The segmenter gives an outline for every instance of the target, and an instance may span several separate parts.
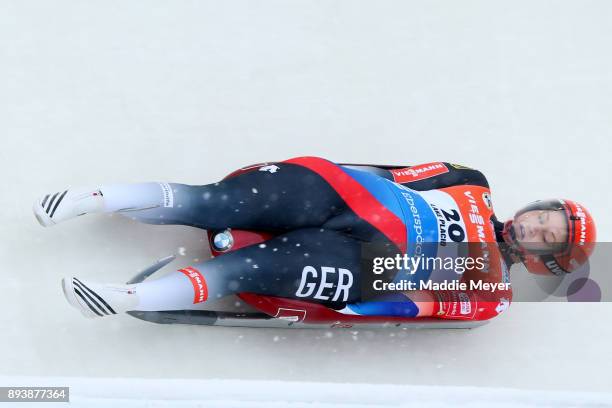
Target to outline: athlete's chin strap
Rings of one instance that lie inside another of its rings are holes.
[[[540,259],[551,273],[558,276],[562,276],[566,274],[571,273],[563,268],[557,261],[553,255],[548,254],[546,255],[539,255]]]
[[[498,241],[501,253],[509,266],[515,263],[521,262],[521,251],[516,242],[514,229],[512,227],[512,220],[509,220],[503,223],[496,221],[496,229],[499,228]]]

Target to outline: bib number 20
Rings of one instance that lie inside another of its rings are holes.
[[[441,211],[448,223],[447,232],[450,238],[454,242],[463,242],[466,235],[464,230],[459,223],[461,221],[461,217],[458,211],[452,208],[450,211],[442,210]]]

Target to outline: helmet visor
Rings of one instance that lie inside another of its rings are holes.
[[[512,225],[511,235],[518,245],[524,250],[530,253],[538,255],[555,254],[563,253],[568,248],[569,226],[568,219],[570,215],[566,208],[560,200],[544,200],[530,204],[518,211],[514,217]]]

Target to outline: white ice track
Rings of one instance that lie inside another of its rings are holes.
[[[70,387],[70,408],[146,407],[167,408],[181,407],[254,408],[295,408],[330,407],[351,408],[397,407],[439,408],[449,406],[457,406],[473,408],[529,408],[543,406],[562,408],[570,407],[595,408],[612,405],[612,395],[603,393],[555,391],[532,391],[475,387],[389,385],[272,381],[250,380],[142,379],[93,379],[61,377],[52,379],[44,378],[21,377],[5,378],[0,377],[0,381],[10,386],[38,386],[43,382],[49,386]],[[52,403],[48,406],[67,406],[65,403]],[[32,407],[41,406],[31,402]]]
[[[612,120],[611,2],[483,1],[444,2],[370,1],[184,1],[37,2],[4,0],[0,8],[0,168],[2,175],[0,245],[0,377],[70,378],[78,384],[99,377],[124,377],[121,383],[136,390],[142,379],[247,380],[319,382],[328,403],[362,390],[362,385],[334,390],[333,383],[355,383],[509,388],[569,392],[612,392],[611,306],[607,304],[514,304],[506,314],[484,327],[469,331],[297,331],[152,325],[126,316],[87,321],[65,303],[60,288],[61,275],[76,275],[90,280],[122,282],[155,259],[185,249],[167,271],[207,256],[201,231],[183,227],[143,226],[117,217],[89,216],[47,230],[38,226],[29,208],[37,195],[69,186],[106,182],[161,180],[195,184],[212,182],[241,165],[302,155],[317,155],[345,162],[410,163],[445,160],[479,167],[490,179],[497,214],[504,219],[523,203],[537,198],[562,195],[582,200],[598,219],[601,240],[610,242],[612,193],[609,184]],[[437,388],[436,397],[452,394],[455,388]],[[257,395],[257,383],[242,386]],[[366,400],[387,403],[370,392]],[[468,387],[460,393],[487,393]],[[161,381],[155,388],[177,384]]]

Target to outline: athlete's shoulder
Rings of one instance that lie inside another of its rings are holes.
[[[483,172],[477,169],[461,164],[452,163],[448,162],[443,162],[451,171],[457,180],[457,184],[470,185],[480,186],[482,187],[489,188],[489,184],[487,179]]]
[[[447,162],[431,162],[400,168],[394,168],[389,170],[393,177],[393,181],[407,186],[412,189],[421,191],[439,189],[456,186],[465,185],[470,185],[484,187],[488,189],[489,185],[485,176],[481,171],[464,165]]]

